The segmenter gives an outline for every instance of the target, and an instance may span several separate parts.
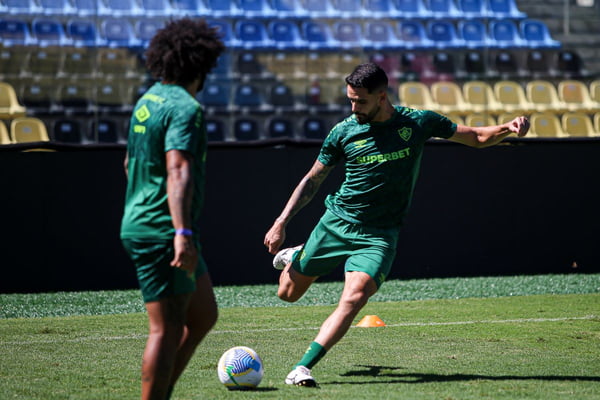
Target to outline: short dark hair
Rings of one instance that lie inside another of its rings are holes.
[[[345,78],[345,83],[355,88],[366,88],[370,94],[371,93],[377,90],[386,90],[388,85],[388,77],[384,70],[378,65],[374,63],[365,63],[357,66],[350,75]]]
[[[225,48],[218,30],[210,27],[203,19],[182,18],[182,19],[169,21],[163,28],[157,31],[145,53],[147,67],[154,78],[179,84],[187,84],[198,78],[203,82],[210,70],[215,67],[218,58]]]

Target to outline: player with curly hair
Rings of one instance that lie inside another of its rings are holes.
[[[160,400],[169,399],[175,383],[188,363],[196,348],[217,320],[217,306],[207,267],[201,255],[196,225],[203,203],[207,143],[204,113],[195,96],[202,88],[207,75],[216,64],[218,58],[225,48],[219,33],[204,21],[185,18],[168,22],[152,39],[146,53],[146,66],[158,81],[137,101],[131,117],[125,165],[126,174],[128,178],[124,213],[121,226],[121,239],[126,250],[133,262],[149,319],[149,334],[143,356],[141,398]]]

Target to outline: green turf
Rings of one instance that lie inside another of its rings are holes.
[[[388,326],[380,328],[353,328],[312,371],[321,386],[317,389],[288,387],[281,381],[315,335],[320,324],[331,311],[339,293],[339,284],[321,284],[312,289],[307,302],[323,302],[329,305],[281,307],[267,306],[250,307],[246,304],[270,304],[272,287],[217,288],[222,306],[218,324],[198,350],[176,389],[173,399],[538,399],[600,399],[600,293],[597,275],[499,278],[389,282],[389,294],[382,290],[381,297],[367,306],[355,321],[367,314],[377,314]],[[62,314],[70,307],[60,303],[62,294],[40,295],[29,301],[27,295],[0,295],[4,318],[0,320],[0,399],[133,399],[139,397],[139,363],[146,338],[147,324],[145,313],[129,311],[126,305],[112,313],[110,305],[116,297],[119,303],[129,301],[133,310],[140,308],[135,291],[73,294],[61,301],[73,301],[74,316],[26,318],[7,318],[5,308],[25,310],[32,315],[41,315],[44,298],[56,296],[48,308],[62,307]],[[258,351],[265,363],[265,377],[258,391],[238,393],[228,392],[216,379],[216,364],[223,351],[235,345],[247,345]],[[395,295],[425,298],[421,300],[391,300]],[[525,295],[525,282],[532,290],[549,294]],[[106,308],[90,307],[95,302],[102,302]],[[16,299],[28,306],[15,307]],[[403,294],[393,293],[395,285]]]

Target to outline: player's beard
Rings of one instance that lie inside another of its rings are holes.
[[[365,124],[369,123],[373,120],[380,110],[381,106],[378,106],[368,114],[363,114],[355,113],[356,118],[359,124]]]

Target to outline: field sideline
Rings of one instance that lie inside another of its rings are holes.
[[[352,328],[347,336],[312,370],[321,388],[315,389],[288,387],[281,381],[315,335],[319,325],[331,311],[341,288],[340,283],[318,283],[299,306],[284,307],[273,298],[274,285],[216,288],[221,307],[219,322],[199,349],[175,391],[173,399],[402,399],[600,399],[600,274],[573,274],[494,278],[470,278],[388,282],[355,321],[367,314],[377,314],[388,326],[380,328]],[[0,295],[0,386],[2,399],[133,399],[139,398],[139,363],[146,336],[146,316],[140,309],[137,290],[112,292],[56,293],[29,295]],[[265,377],[258,391],[239,393],[229,392],[221,386],[216,377],[216,362],[224,350],[235,345],[247,345],[258,351],[265,363]]]

